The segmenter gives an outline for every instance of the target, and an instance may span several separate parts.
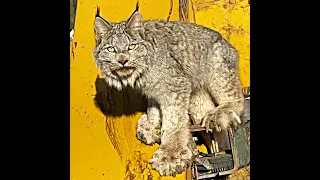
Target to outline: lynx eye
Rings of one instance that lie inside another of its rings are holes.
[[[128,50],[133,50],[136,46],[136,44],[132,44],[128,46]]]
[[[110,52],[115,52],[115,48],[113,47],[109,47],[106,49]]]

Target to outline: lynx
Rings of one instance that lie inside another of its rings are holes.
[[[97,14],[94,24],[96,46],[93,52],[96,64],[105,77],[106,82],[119,90],[129,86],[138,90],[148,97],[149,106],[146,114],[142,115],[138,122],[137,129],[137,138],[146,144],[161,143],[159,148],[154,154],[150,162],[154,168],[163,176],[167,175],[174,176],[184,171],[191,163],[196,154],[195,148],[190,131],[190,123],[199,124],[203,127],[214,129],[220,131],[241,124],[240,117],[243,111],[244,101],[238,71],[238,52],[220,33],[200,25],[184,22],[176,22],[161,20],[148,20],[144,21],[137,7],[129,18],[118,23],[110,23]]]

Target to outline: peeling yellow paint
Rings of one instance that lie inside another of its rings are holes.
[[[219,32],[236,47],[239,52],[239,63],[240,77],[242,85],[246,87],[250,86],[250,6],[247,0],[192,0],[193,4],[196,22],[198,24],[200,24],[215,30]]]
[[[146,146],[136,139],[136,124],[145,105],[138,95],[136,96],[127,91],[121,92],[110,90],[105,91],[99,80],[99,72],[96,67],[92,54],[94,46],[93,24],[97,6],[100,6],[100,15],[110,21],[116,22],[128,18],[135,8],[136,0],[78,0],[74,39],[70,47],[70,61],[71,65],[70,70],[71,75],[70,92],[70,179],[75,180],[101,179],[108,180],[159,180],[186,179],[186,173],[181,174],[176,177],[159,177],[158,172],[151,170],[151,166],[148,162],[151,158],[154,151],[158,149],[158,145],[150,146]],[[198,23],[219,31],[234,44],[239,51],[240,55],[240,73],[243,86],[250,86],[249,72],[250,74],[249,31],[249,6],[247,1],[235,1],[217,0],[213,1],[199,0],[190,1],[189,9],[191,13],[195,13],[195,20],[192,15],[190,21]],[[140,11],[144,19],[167,19],[172,6],[172,12],[170,16],[170,20],[179,20],[179,0],[172,0],[159,1],[153,0],[140,0]],[[94,98],[103,91],[108,92],[106,95],[102,93],[102,99],[108,100],[106,105],[111,111],[103,114],[99,108],[95,105]],[[127,112],[127,115],[119,115],[123,112]]]

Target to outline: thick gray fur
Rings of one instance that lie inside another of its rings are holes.
[[[153,168],[159,171],[160,175],[175,175],[183,172],[192,161],[195,155],[194,146],[189,128],[191,119],[194,124],[200,124],[208,128],[213,128],[219,131],[224,130],[231,126],[236,126],[242,113],[244,100],[238,73],[238,54],[235,48],[217,32],[199,25],[185,22],[170,22],[162,20],[155,20],[143,21],[140,13],[137,9],[129,19],[118,23],[110,23],[97,16],[95,20],[95,29],[96,47],[93,52],[98,68],[104,73],[107,84],[121,90],[128,85],[143,92],[149,99],[149,107],[147,113],[139,119],[137,127],[137,137],[146,144],[161,143],[160,148],[155,152],[151,161]]]

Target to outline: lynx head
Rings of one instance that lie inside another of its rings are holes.
[[[93,54],[98,67],[105,76],[106,81],[110,86],[114,86],[121,91],[123,85],[124,86],[130,85],[133,88],[135,82],[146,69],[147,67],[145,59],[146,59],[147,53],[146,43],[144,40],[144,31],[142,17],[137,8],[128,20],[117,23],[109,23],[100,16],[96,16],[94,27],[96,43],[96,47]]]

